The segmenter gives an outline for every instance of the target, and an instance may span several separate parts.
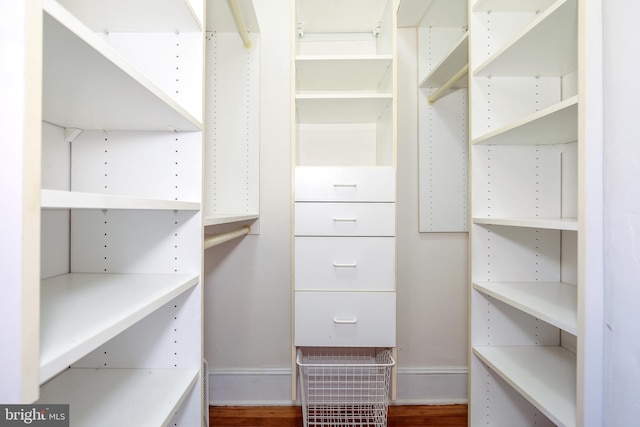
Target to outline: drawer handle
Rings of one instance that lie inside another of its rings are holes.
[[[336,187],[357,187],[357,184],[355,183],[334,183],[333,186]]]
[[[357,267],[357,263],[356,262],[350,263],[341,263],[333,262],[333,266],[336,267],[348,267],[353,268]]]
[[[355,324],[357,323],[357,319],[358,318],[354,317],[347,319],[340,319],[336,317],[335,316],[333,320],[335,324]]]
[[[353,217],[346,218],[342,217],[333,217],[333,221],[338,222],[353,222],[357,221],[357,218]]]

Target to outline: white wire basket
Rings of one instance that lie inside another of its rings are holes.
[[[357,348],[302,348],[297,351],[297,362],[299,373],[304,427],[386,427],[387,417],[391,372],[395,362],[389,349]]]

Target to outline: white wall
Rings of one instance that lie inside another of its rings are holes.
[[[229,242],[207,251],[205,259],[205,353],[210,369],[210,401],[214,404],[290,404],[291,332],[291,247],[290,118],[290,73],[289,69],[290,0],[254,0],[262,37],[261,124],[261,204],[260,234]],[[399,93],[398,204],[398,403],[441,403],[466,401],[467,342],[467,233],[418,234],[418,194],[416,36],[414,29],[401,29],[399,35]]]
[[[640,104],[637,99],[640,94],[640,59],[637,42],[640,38],[640,28],[637,24],[637,19],[640,14],[640,4],[636,0],[604,1],[604,107],[605,111],[604,132],[605,150],[604,154],[605,252],[605,368],[605,414],[604,426],[626,426],[637,425],[640,418],[640,343],[638,332],[640,321],[640,199],[639,194],[640,172],[640,120]]]

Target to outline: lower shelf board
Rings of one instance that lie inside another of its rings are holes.
[[[123,427],[164,426],[168,424],[198,380],[198,370],[164,369],[83,369],[71,368],[41,387],[41,397],[37,404],[69,404],[70,426],[75,427]]]
[[[576,426],[576,359],[575,354],[560,346],[497,346],[495,347],[473,347],[473,354],[480,359],[558,426]]]

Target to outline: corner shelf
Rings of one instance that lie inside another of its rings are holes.
[[[425,78],[419,85],[422,88],[439,88],[447,82],[468,63],[468,41],[469,35],[467,31],[448,54],[443,59]],[[461,80],[465,76],[461,76],[461,79],[454,83],[453,88],[468,87],[467,79]]]
[[[154,427],[167,425],[198,380],[198,370],[162,369],[70,369],[43,386],[38,404],[57,403],[63,401],[69,404],[72,412],[73,425],[83,427]]]
[[[560,426],[576,426],[575,408],[576,404],[576,359],[574,354],[560,346],[525,346],[503,347],[474,347],[472,352],[537,408],[545,414],[551,421]]]
[[[73,127],[82,129],[125,130],[200,131],[203,124],[193,116],[128,62],[108,44],[54,0],[45,0],[43,4],[45,13],[44,18],[43,120],[64,127]]]
[[[577,286],[560,282],[487,282],[473,284],[474,289],[508,304],[518,309],[555,326],[573,335],[577,335]]]
[[[41,319],[40,382],[44,383],[76,361],[174,298],[196,285],[199,281],[198,275],[141,274],[98,274],[70,273],[42,280],[41,289]]]
[[[578,96],[576,95],[496,130],[488,133],[472,140],[472,144],[499,145],[528,145],[559,144],[577,141],[578,103]]]
[[[509,43],[472,71],[475,77],[502,76],[561,76],[577,69],[577,36],[576,5],[574,0],[559,0],[550,7],[541,13],[539,17],[519,34]]]
[[[519,227],[547,229],[570,231],[577,231],[578,227],[577,218],[543,218],[539,217],[523,218],[492,218],[494,217],[480,218],[476,217],[472,219],[474,224],[487,225],[493,225]]]
[[[41,189],[41,207],[44,209],[126,209],[149,210],[199,210],[201,205],[199,202],[177,201],[140,198],[103,194]]]

